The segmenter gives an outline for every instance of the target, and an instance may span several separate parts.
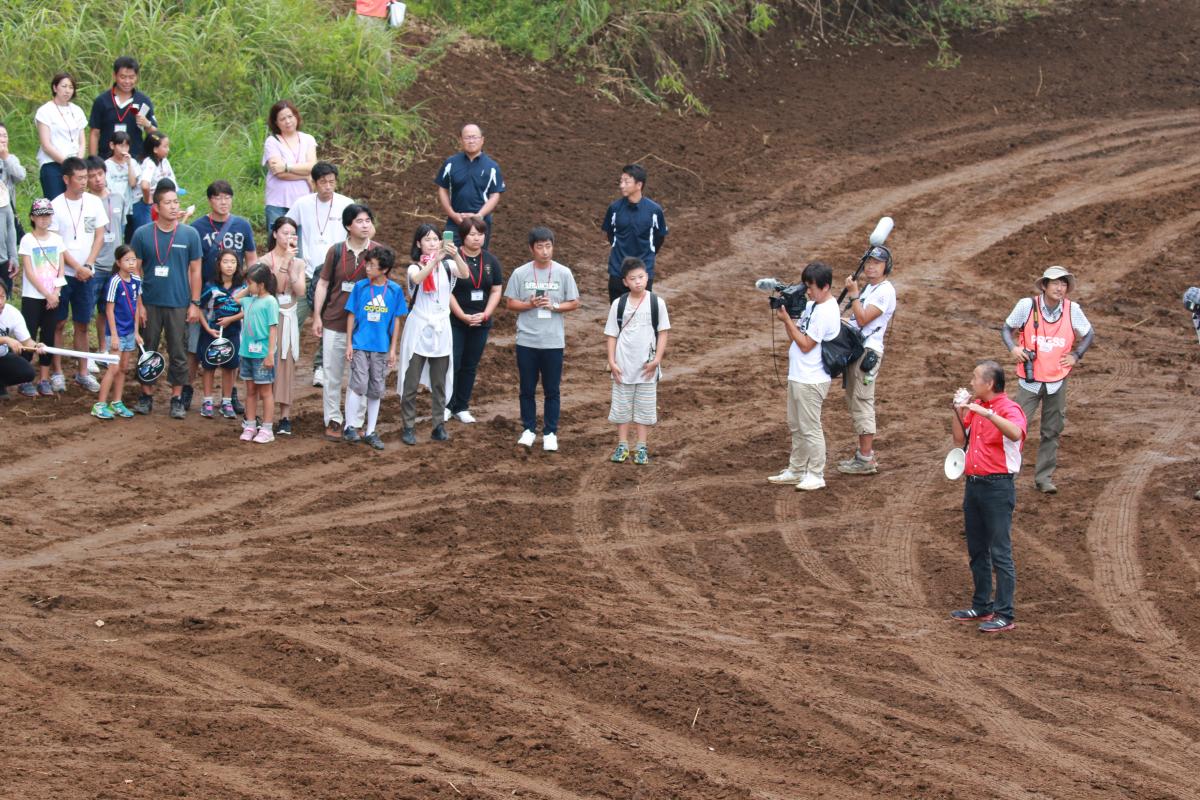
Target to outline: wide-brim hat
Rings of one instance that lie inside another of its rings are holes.
[[[1038,291],[1044,291],[1048,282],[1052,280],[1065,279],[1068,285],[1068,293],[1074,292],[1075,286],[1075,278],[1067,269],[1061,266],[1050,266],[1045,271],[1035,284]]]

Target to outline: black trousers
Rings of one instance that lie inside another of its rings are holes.
[[[454,389],[448,407],[452,414],[468,410],[478,367],[489,335],[490,325],[471,327],[452,325],[454,377],[453,383]]]
[[[56,344],[54,339],[57,313],[57,309],[47,310],[45,299],[26,297],[21,299],[21,311],[23,319],[31,337],[34,341],[52,346]],[[48,354],[41,354],[38,362],[40,366],[52,366],[52,357]],[[27,360],[32,360],[32,352],[26,355]]]
[[[35,375],[35,370],[31,363],[25,358],[11,351],[0,357],[0,387],[4,387],[33,382]]]

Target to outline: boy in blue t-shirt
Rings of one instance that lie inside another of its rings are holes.
[[[395,366],[401,318],[408,311],[402,287],[387,278],[395,265],[395,253],[387,246],[377,245],[368,249],[362,256],[366,277],[356,283],[345,306],[347,314],[347,331],[351,333],[346,352],[350,370],[345,411],[346,421],[356,419],[365,395],[367,412],[365,432],[361,435],[347,424],[342,438],[348,443],[365,443],[377,450],[384,450],[384,444],[375,431],[386,375]]]

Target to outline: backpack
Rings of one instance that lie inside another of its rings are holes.
[[[658,300],[656,296],[653,292],[648,292],[651,307],[650,311],[653,330],[657,334],[659,327],[659,313]],[[619,333],[623,326],[623,318],[629,296],[628,291],[619,297],[617,302],[616,317]]]
[[[833,379],[844,374],[849,364],[856,362],[864,353],[864,338],[860,330],[842,320],[839,333],[835,338],[820,343],[823,367]]]

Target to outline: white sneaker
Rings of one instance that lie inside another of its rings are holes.
[[[823,478],[810,473],[805,475],[803,479],[796,485],[796,489],[800,491],[811,491],[825,488],[826,484]]]
[[[449,408],[445,408],[444,411],[444,421],[449,421],[453,415]]]
[[[551,433],[549,434],[545,434],[543,438],[543,450],[549,452],[553,452],[558,450],[557,434]]]
[[[96,361],[89,359],[87,362],[87,369],[88,373],[95,375],[100,373],[100,368]]]
[[[323,387],[324,379],[323,368],[319,367],[314,369],[312,381],[312,385],[315,387]]]
[[[770,476],[766,479],[770,482],[777,484],[798,484],[806,477],[805,473],[795,472],[789,468],[786,468],[778,474]]]
[[[468,410],[464,410],[454,415],[459,421],[465,424],[475,424],[476,419]]]
[[[528,448],[532,448],[536,438],[535,432],[531,430],[524,430],[522,434],[518,440],[518,444]]]

